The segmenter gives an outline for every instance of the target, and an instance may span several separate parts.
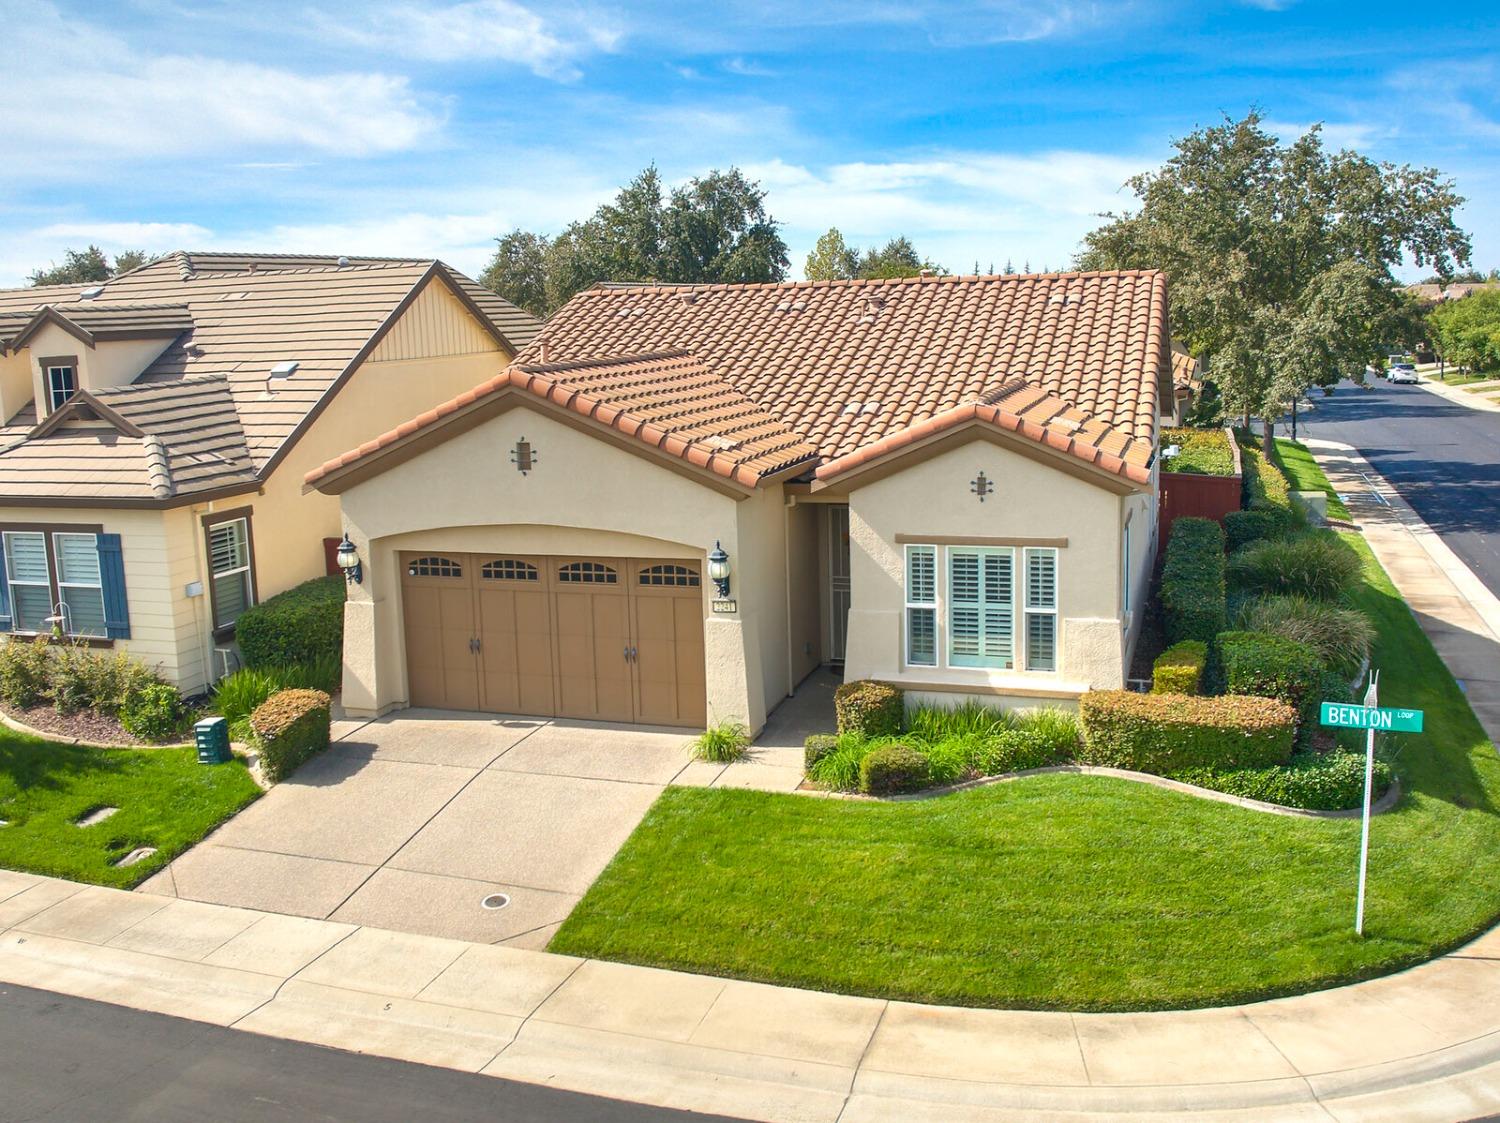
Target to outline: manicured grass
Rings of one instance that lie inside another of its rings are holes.
[[[1390,739],[1404,792],[1400,807],[1373,823],[1365,939],[1352,933],[1359,821],[1306,821],[1253,812],[1122,781],[1064,774],[1036,777],[919,802],[868,803],[718,789],[668,789],[553,939],[553,951],[836,991],[936,1002],[1004,1007],[1111,1010],[1213,1005],[1308,990],[1393,971],[1455,946],[1492,924],[1500,910],[1500,761],[1456,685],[1359,535],[1341,534],[1365,561],[1365,580],[1354,599],[1378,627],[1374,664],[1382,669],[1382,702],[1425,709],[1427,733]]]
[[[1275,438],[1276,458],[1294,490],[1323,490],[1328,497],[1328,515],[1332,518],[1348,521],[1351,516],[1346,506],[1304,445],[1285,438]]]
[[[0,818],[9,822],[0,829],[0,867],[123,888],[139,883],[258,796],[261,792],[240,761],[210,766],[198,764],[194,749],[99,750],[48,742],[0,727]],[[116,868],[113,863],[143,845],[157,847],[157,854],[129,868]],[[110,819],[82,829],[74,821],[103,805],[120,808]]]
[[[1203,430],[1199,429],[1175,428],[1164,430],[1161,435],[1161,446],[1178,445],[1180,454],[1164,464],[1165,471],[1225,476],[1233,475],[1233,460],[1228,438],[1222,430],[1216,429]]]

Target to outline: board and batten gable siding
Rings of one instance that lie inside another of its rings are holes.
[[[368,362],[385,362],[496,351],[498,347],[493,337],[443,283],[434,281],[428,284],[369,356]]]

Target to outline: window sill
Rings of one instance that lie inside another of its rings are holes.
[[[1089,683],[1069,681],[1056,672],[987,671],[980,669],[958,668],[907,668],[885,681],[906,689],[961,693],[985,693],[1054,698],[1075,698],[1091,689]]]
[[[97,636],[71,635],[59,639],[51,637],[49,632],[10,631],[0,634],[26,641],[33,641],[40,636],[49,636],[49,642],[56,644],[67,643],[80,643],[91,648],[113,648],[117,641],[112,638]]]

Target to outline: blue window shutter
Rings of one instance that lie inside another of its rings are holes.
[[[10,594],[4,544],[4,536],[0,534],[0,632],[9,632],[13,630],[13,620],[10,599]]]
[[[112,639],[129,639],[131,635],[120,534],[101,533],[96,536],[103,592],[106,635]]]

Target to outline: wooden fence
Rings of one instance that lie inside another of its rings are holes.
[[[1165,549],[1173,521],[1180,517],[1202,517],[1221,522],[1226,514],[1241,508],[1242,490],[1242,465],[1240,451],[1232,431],[1226,429],[1235,471],[1230,476],[1214,476],[1191,473],[1178,473],[1163,471],[1159,473],[1159,508],[1158,553]]]

